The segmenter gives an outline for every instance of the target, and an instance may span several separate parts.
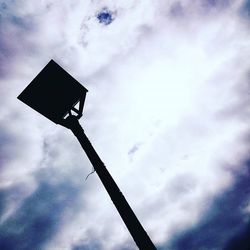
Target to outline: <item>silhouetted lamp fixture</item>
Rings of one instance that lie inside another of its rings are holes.
[[[43,69],[32,81],[28,86],[17,98],[54,122],[59,124],[72,112],[76,113],[78,120],[82,115],[83,107],[87,91],[88,90],[84,87],[54,61],[52,59]]]
[[[139,249],[144,250],[155,250],[156,248],[142,226],[112,177],[108,171],[85,134],[78,120],[82,115],[83,108],[86,95],[87,89],[84,87],[54,61],[52,59],[33,80],[17,98],[52,121],[65,127],[71,130],[77,138],[92,164],[118,211]]]

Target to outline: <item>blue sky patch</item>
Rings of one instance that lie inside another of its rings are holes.
[[[112,12],[107,9],[104,9],[98,13],[97,16],[96,16],[99,21],[99,23],[103,23],[105,25],[109,25],[114,19],[113,20],[113,16]]]

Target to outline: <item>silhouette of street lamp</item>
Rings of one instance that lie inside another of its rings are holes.
[[[103,163],[85,134],[78,120],[82,115],[86,94],[88,90],[85,88],[53,60],[51,60],[33,80],[18,97],[18,99],[57,124],[59,124],[71,130],[77,138],[107,191],[129,231],[139,249],[144,250],[156,250],[156,248],[139,221],[117,185]]]

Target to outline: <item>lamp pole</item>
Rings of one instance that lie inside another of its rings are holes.
[[[124,222],[139,249],[142,250],[156,250],[156,248],[146,232],[137,218],[132,209],[128,203],[117,185],[108,171],[89,140],[86,135],[78,120],[76,116],[70,115],[60,124],[71,130],[78,140],[95,170],[100,179],[108,193]]]
[[[140,250],[156,250],[156,248],[142,226],[120,190],[93,147],[85,134],[83,129],[77,120],[82,116],[83,107],[86,95],[88,90],[84,87],[58,64],[52,59],[22,92],[18,97],[18,99],[49,119],[57,124],[59,124],[71,130],[77,138],[88,157],[100,179],[128,229],[136,244]],[[74,116],[71,111],[73,111],[78,115]],[[79,108],[75,108],[77,103],[79,103]],[[64,118],[67,113],[68,117]]]

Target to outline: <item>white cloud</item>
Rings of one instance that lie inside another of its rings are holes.
[[[88,1],[58,2],[44,1],[40,3],[23,3],[21,14],[24,18],[32,17],[37,29],[27,34],[26,40],[34,47],[31,53],[26,47],[17,57],[13,73],[7,80],[10,85],[4,90],[6,95],[2,104],[7,108],[1,111],[1,121],[16,141],[7,151],[16,156],[6,162],[1,174],[1,186],[10,186],[19,178],[28,185],[36,172],[49,168],[53,174],[50,181],[58,181],[64,178],[76,183],[85,191],[80,198],[76,212],[66,212],[64,219],[64,225],[48,245],[46,249],[66,249],[94,235],[105,245],[104,249],[116,249],[118,245],[129,239],[128,233],[96,177],[90,176],[85,184],[84,179],[91,167],[71,134],[62,127],[57,127],[14,99],[45,64],[52,57],[89,89],[84,116],[81,122],[89,137],[155,243],[163,243],[177,231],[192,225],[197,222],[217,194],[233,183],[234,178],[228,168],[237,169],[246,158],[250,146],[244,139],[248,131],[249,103],[247,89],[247,72],[249,68],[249,35],[246,24],[238,15],[239,5],[235,3],[219,10],[205,13],[206,8],[197,2],[193,4],[181,0],[182,14],[174,17],[171,13],[175,1],[154,4],[150,1],[115,3],[108,1],[104,4]],[[108,26],[104,26],[96,21],[95,14],[104,7],[108,7],[114,12],[115,20]],[[139,145],[132,158],[128,153],[135,145]],[[6,87],[6,78],[1,85]]]

